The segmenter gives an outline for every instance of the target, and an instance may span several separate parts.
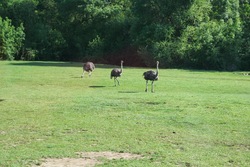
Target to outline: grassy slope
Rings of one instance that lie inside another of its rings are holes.
[[[144,93],[145,83],[141,74],[147,69],[133,68],[124,68],[124,74],[120,79],[121,87],[113,87],[113,82],[109,77],[111,67],[99,65],[90,78],[80,78],[82,71],[81,64],[56,62],[0,62],[0,87],[0,166],[25,166],[35,162],[39,163],[39,159],[46,157],[76,157],[76,152],[91,151],[106,151],[138,153],[148,157],[140,160],[117,160],[104,164],[116,166],[222,166],[248,166],[250,162],[250,102],[250,77],[227,72],[209,72],[167,69],[160,69],[160,80],[155,83],[155,93]]]

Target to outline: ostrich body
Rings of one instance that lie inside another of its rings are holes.
[[[92,72],[93,70],[94,72],[95,66],[92,62],[88,62],[84,64],[83,65],[83,73],[81,77],[84,77],[84,73],[87,72],[88,72],[89,78],[91,76]]]
[[[118,81],[117,77],[121,77],[123,70],[123,61],[121,61],[121,68],[120,69],[118,68],[114,68],[111,72],[111,76],[110,74],[111,80],[114,76],[114,81],[116,87],[116,83],[117,81],[118,85],[121,85],[119,83],[119,79]]]
[[[148,82],[149,80],[152,81],[151,86],[151,92],[154,92],[154,81],[157,81],[159,78],[159,68],[158,70],[159,61],[157,61],[156,64],[157,64],[156,71],[152,71],[152,70],[144,72],[143,74],[144,78],[146,81],[146,87],[145,92],[149,91],[148,90]]]

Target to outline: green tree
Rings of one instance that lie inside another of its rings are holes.
[[[210,69],[214,69],[233,70],[239,68],[239,54],[241,38],[241,23],[239,17],[239,5],[238,0],[232,0],[218,1],[215,0],[211,3],[207,1],[195,1],[191,7],[188,11],[187,20],[192,24],[188,24],[187,28],[183,31],[180,42],[181,46],[181,52],[185,58],[189,65],[200,68]]]
[[[127,44],[129,40],[128,36],[129,22],[130,6],[131,4],[129,0],[115,0],[111,1],[95,0],[91,1],[85,0],[75,0],[71,1],[65,1],[59,4],[60,19],[61,21],[63,30],[59,30],[63,33],[63,37],[66,39],[68,46],[68,54],[74,55],[74,59],[81,59],[88,58],[93,59],[98,58],[102,59],[105,53],[111,52],[122,47]]]
[[[144,1],[139,4],[136,4],[138,17],[141,23],[136,23],[135,32],[140,32],[134,35],[136,36],[136,44],[147,46],[148,50],[155,59],[160,59],[164,64],[172,66],[185,65],[189,67],[212,69],[216,69],[231,70],[239,68],[239,55],[242,31],[242,26],[239,11],[239,0],[216,0],[212,1],[202,0],[195,0],[190,3],[183,4],[182,2],[163,3],[162,1]],[[149,11],[149,15],[143,13],[144,10]],[[168,12],[164,11],[169,8]]]
[[[0,16],[0,59],[9,60],[13,60],[20,50],[23,44],[23,40],[25,39],[24,28],[22,24],[18,27],[17,28],[13,26],[11,20],[7,18],[3,19]]]
[[[95,59],[100,60],[109,59],[105,56],[114,53],[125,48],[137,48],[139,54],[148,65],[156,59],[161,61],[161,66],[230,70],[250,68],[250,38],[249,33],[250,21],[250,9],[249,0],[192,0],[188,1],[178,0],[173,1],[157,0],[104,0],[10,0],[2,0],[0,3],[0,14],[3,18],[8,17],[14,27],[21,27],[14,30],[21,33],[14,38],[17,43],[1,41],[1,58],[7,59],[7,55],[16,55],[17,51],[9,48],[20,48],[22,41],[23,43],[22,30],[25,34],[24,50],[29,56],[22,55],[14,58],[28,57],[35,57],[40,60],[72,60]],[[8,31],[8,39],[13,39],[14,33]],[[23,23],[23,27],[19,25]],[[2,35],[2,39],[6,37]]]
[[[250,70],[250,27],[250,1],[248,0],[241,0],[240,3],[240,15],[243,27],[243,32],[242,36],[241,49],[240,55],[241,67],[242,70]]]
[[[132,9],[134,18],[130,33],[133,40],[133,44],[140,48],[140,52],[142,57],[148,63],[146,64],[151,65],[150,62],[154,62],[151,60],[156,59],[161,60],[161,65],[170,66],[175,66],[176,64],[180,64],[180,56],[176,50],[178,48],[177,39],[179,37],[184,26],[181,17],[184,12],[188,9],[191,4],[191,1],[183,1],[179,0],[173,1],[166,1],[162,0],[152,1],[146,1],[141,0],[137,1],[133,1],[133,7]]]
[[[173,16],[174,18],[175,12],[176,13],[181,10],[185,11],[188,6],[190,5],[190,1],[184,1],[180,0],[172,1],[159,0],[153,1],[148,0],[146,1],[143,0],[133,1],[133,10],[134,20],[131,32],[134,40],[135,44],[140,45],[145,45],[143,46],[149,45],[149,46],[156,41],[168,40],[175,32],[173,31],[174,21]]]

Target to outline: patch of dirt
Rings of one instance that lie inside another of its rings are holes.
[[[97,164],[101,164],[99,163],[101,162],[95,159],[76,158],[64,158],[60,159],[46,159],[45,162],[44,161],[41,165],[37,165],[40,167],[93,167]],[[33,166],[33,167],[37,167],[38,166]]]
[[[78,154],[80,158],[68,158],[54,159],[50,158],[48,159],[44,159],[42,164],[38,165],[33,165],[33,167],[76,167],[93,167],[98,164],[102,164],[101,158],[102,159],[104,158],[109,160],[124,159],[128,160],[131,159],[138,159],[142,158],[142,156],[137,154],[123,153],[105,152],[82,152],[80,153],[76,153]]]

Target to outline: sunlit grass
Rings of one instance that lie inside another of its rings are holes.
[[[1,85],[0,98],[0,166],[28,166],[46,157],[76,157],[76,152],[97,151],[129,152],[143,155],[145,159],[133,160],[114,160],[103,165],[122,166],[248,166],[250,162],[250,102],[250,77],[242,75],[237,72],[196,71],[168,69],[160,69],[160,79],[155,84],[155,93],[145,92],[145,82],[141,74],[149,69],[124,67],[124,72],[120,80],[120,86],[114,87],[114,82],[110,78],[110,72],[113,66],[98,65],[91,78],[81,78],[82,70],[80,63],[47,62],[11,62],[1,61],[0,66]]]

